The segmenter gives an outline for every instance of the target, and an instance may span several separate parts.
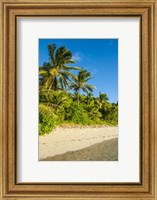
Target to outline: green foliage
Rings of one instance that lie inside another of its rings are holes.
[[[39,134],[42,135],[50,132],[58,125],[65,124],[70,123],[68,124],[89,125],[112,125],[117,126],[118,124],[118,104],[112,104],[105,100],[105,101],[97,97],[93,97],[92,95],[87,96],[83,95],[79,95],[80,100],[80,104],[78,106],[77,97],[76,99],[74,95],[71,95],[71,93],[67,93],[54,91],[52,90],[47,93],[47,91],[41,90],[39,95],[40,95],[39,118]]]
[[[105,93],[100,93],[99,97],[95,97],[91,94],[96,87],[87,83],[92,77],[90,72],[85,69],[77,67],[72,67],[72,64],[76,62],[72,59],[72,54],[69,50],[64,47],[57,47],[53,44],[47,46],[48,48],[50,61],[45,63],[39,67],[39,134],[42,135],[49,133],[58,125],[66,124],[91,125],[118,125],[118,104],[110,103],[108,98]],[[79,70],[77,75],[72,74],[73,70]],[[85,94],[80,94],[81,90]],[[70,64],[70,66],[67,65]]]
[[[40,104],[39,107],[39,135],[43,135],[52,131],[53,127],[54,129],[57,124],[57,117],[53,112],[52,108],[49,107],[44,105],[45,104]]]
[[[74,124],[78,124],[87,125],[91,124],[91,120],[89,119],[87,111],[84,109],[82,105],[80,105],[78,106],[77,102],[74,101],[71,105],[67,111],[66,115],[67,121],[74,123]]]
[[[40,66],[39,69],[39,79],[40,87],[43,87],[49,91],[51,89],[56,90],[54,91],[63,90],[65,91],[68,85],[68,81],[72,79],[76,79],[75,75],[69,71],[72,70],[77,70],[81,69],[77,67],[69,66],[69,64],[72,64],[76,62],[72,59],[72,55],[71,51],[70,51],[63,46],[56,48],[56,45],[52,44],[49,44],[48,46],[49,58],[50,62],[44,62],[43,66]]]
[[[93,92],[93,91],[95,88],[96,87],[86,83],[91,79],[92,79],[92,77],[91,73],[86,70],[82,68],[81,68],[78,74],[73,80],[74,81],[70,83],[70,87],[68,88],[73,89],[74,89],[77,99],[78,105],[80,101],[80,92],[81,90],[86,93],[88,94],[89,92]]]
[[[118,125],[118,106],[114,104],[109,105],[111,106],[106,110],[106,115],[104,119],[108,122],[109,122],[114,125]]]

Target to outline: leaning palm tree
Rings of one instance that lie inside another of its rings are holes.
[[[81,90],[86,93],[88,94],[89,92],[93,92],[93,91],[95,87],[96,86],[93,86],[89,84],[87,84],[88,81],[93,78],[91,75],[91,73],[86,70],[82,68],[79,72],[76,78],[72,79],[75,81],[73,82],[72,82],[69,88],[70,89],[74,89],[77,99],[78,104],[79,106],[79,95]]]
[[[79,68],[70,66],[68,65],[76,62],[72,59],[72,55],[71,51],[70,51],[63,46],[62,46],[58,48],[53,44],[49,44],[48,47],[50,61],[44,64],[43,66],[39,67],[39,73],[40,87],[44,87],[45,88],[49,91],[51,89],[58,90],[60,89],[65,91],[68,84],[68,80],[71,80],[71,78],[76,78],[74,74],[69,71],[72,70],[79,70]]]

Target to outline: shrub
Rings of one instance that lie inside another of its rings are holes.
[[[57,118],[55,114],[53,112],[52,108],[49,107],[44,105],[45,104],[40,104],[39,107],[39,135],[43,135],[49,133],[54,129],[57,124]]]
[[[88,118],[88,114],[81,105],[81,103],[78,108],[77,102],[73,102],[71,106],[67,111],[67,120],[73,123],[86,125],[90,125],[91,124],[91,120]]]
[[[118,123],[118,107],[113,105],[111,105],[111,107],[107,109],[105,119],[106,121],[113,125],[117,125]]]

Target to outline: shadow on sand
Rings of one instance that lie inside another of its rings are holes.
[[[92,145],[91,146],[80,150],[74,151],[70,151],[63,154],[54,156],[52,157],[48,157],[42,160],[43,161],[118,161],[118,138],[114,138],[116,139],[107,140],[103,141],[103,142]]]

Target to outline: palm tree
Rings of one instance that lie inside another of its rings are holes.
[[[70,89],[74,89],[77,99],[78,104],[79,106],[79,95],[81,90],[86,93],[88,94],[89,92],[93,92],[93,91],[95,87],[96,86],[93,86],[89,84],[87,84],[88,81],[93,78],[91,75],[91,73],[86,70],[82,68],[79,72],[76,78],[74,78],[74,82],[72,82],[69,88]]]
[[[101,102],[107,102],[109,100],[106,94],[104,93],[99,92],[99,98]]]
[[[69,71],[72,70],[79,70],[79,68],[77,67],[68,66],[68,64],[76,63],[75,62],[72,58],[72,53],[67,49],[63,46],[62,46],[58,48],[53,44],[49,44],[48,47],[50,61],[43,64],[43,66],[39,67],[39,74],[40,86],[44,87],[45,88],[49,91],[51,89],[55,90],[59,90],[60,89],[65,91],[68,84],[68,80],[71,80],[71,78],[76,78],[74,74]]]

